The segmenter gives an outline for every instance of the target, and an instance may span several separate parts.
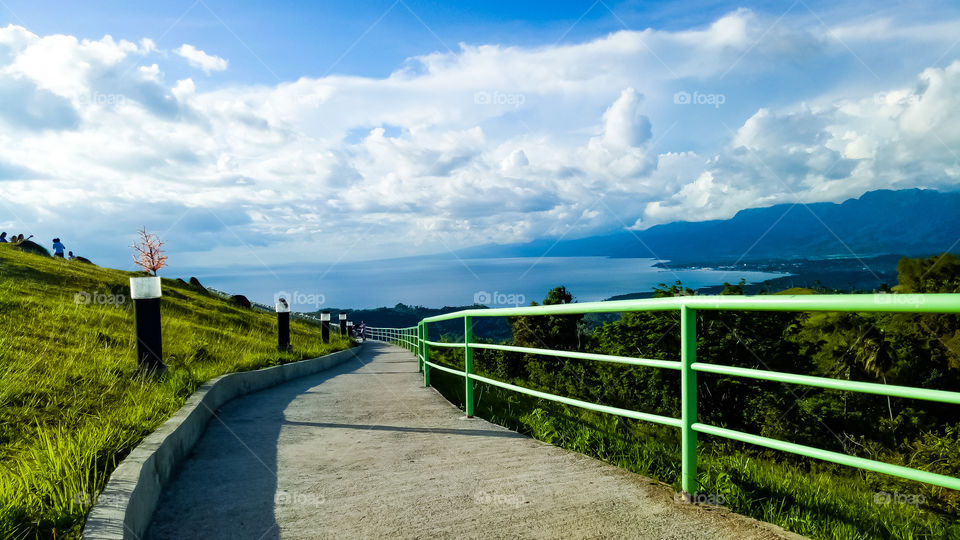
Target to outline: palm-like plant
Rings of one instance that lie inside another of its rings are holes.
[[[878,328],[876,320],[866,318],[857,314],[839,314],[830,330],[836,335],[836,340],[831,347],[833,354],[833,373],[851,381],[859,374],[863,374],[879,378],[887,385],[886,376],[896,363],[897,358],[896,351],[886,339],[883,330]],[[889,396],[887,396],[888,413],[892,421],[892,404]],[[844,394],[844,409],[846,412],[846,394]]]
[[[883,383],[887,384],[886,375],[896,362],[896,352],[886,339],[882,329],[871,326],[864,334],[860,346],[856,350],[856,359],[866,372],[882,379]],[[890,419],[893,420],[892,408],[890,396],[886,396]]]

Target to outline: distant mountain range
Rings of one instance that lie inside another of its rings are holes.
[[[458,256],[465,258],[492,257],[586,256],[633,257],[668,259],[673,263],[694,262],[728,263],[741,259],[745,262],[779,259],[850,257],[867,257],[891,254],[926,256],[947,251],[960,252],[960,193],[918,189],[873,191],[841,203],[784,204],[743,210],[730,219],[698,222],[677,222],[655,226],[643,231],[622,231],[610,234],[570,240],[543,239],[521,244],[480,246],[459,251]]]

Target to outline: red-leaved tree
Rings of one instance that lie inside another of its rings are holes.
[[[162,247],[164,244],[158,237],[142,228],[139,232],[140,236],[140,242],[136,242],[131,246],[134,250],[134,254],[133,259],[135,264],[143,268],[146,273],[156,276],[158,270],[166,266],[167,256],[163,254]]]

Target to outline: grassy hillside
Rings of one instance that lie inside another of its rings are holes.
[[[20,252],[0,243],[0,538],[62,538],[78,535],[93,500],[116,465],[140,441],[179,408],[188,396],[205,381],[224,373],[254,369],[323,355],[349,346],[336,336],[330,345],[322,345],[318,328],[299,321],[291,321],[292,353],[276,352],[276,316],[232,305],[229,301],[183,282],[163,279],[163,356],[171,371],[162,379],[141,378],[136,372],[133,306],[129,298],[128,278],[137,274]]]

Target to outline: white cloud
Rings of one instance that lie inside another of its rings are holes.
[[[880,187],[958,187],[960,166],[960,62],[932,68],[918,64],[909,79],[879,82],[851,56],[846,66],[817,72],[830,83],[830,96],[821,95],[826,81],[811,81],[798,102],[775,103],[762,83],[790,66],[850,55],[843,46],[824,36],[821,29],[781,25],[742,9],[696,30],[618,32],[580,44],[528,48],[481,45],[414,58],[386,78],[333,76],[267,85],[231,85],[211,91],[192,79],[165,80],[167,58],[151,41],[79,40],[70,36],[38,36],[13,25],[0,30],[0,171],[0,197],[24,230],[73,231],[123,265],[127,256],[117,236],[145,224],[161,232],[171,227],[171,248],[194,253],[198,261],[251,261],[250,244],[264,261],[395,256],[494,241],[511,242],[552,235],[570,238],[626,226],[645,227],[669,220],[724,218],[743,208],[780,202],[838,200]],[[203,71],[226,69],[226,61],[185,44],[175,51]],[[723,107],[672,102],[679,89],[726,94]],[[873,40],[870,46],[894,55],[901,42]]]
[[[211,55],[189,44],[183,44],[179,48],[174,50],[175,53],[186,59],[191,66],[202,70],[208,74],[213,71],[223,71],[227,69],[229,62],[225,59],[215,55]]]
[[[522,149],[514,149],[501,163],[501,170],[505,173],[517,173],[522,174],[522,169],[528,165],[529,165],[529,161],[525,153]]]
[[[647,203],[645,224],[691,218],[694,211],[703,219],[728,217],[741,208],[787,202],[838,201],[874,189],[901,189],[919,187],[952,190],[960,188],[960,156],[955,149],[960,146],[960,61],[955,61],[944,68],[928,68],[921,73],[914,88],[896,88],[815,108],[803,106],[793,111],[775,111],[760,109],[737,130],[729,146],[705,167],[709,180],[703,175],[684,185],[668,200]]]
[[[632,88],[626,88],[603,114],[603,131],[601,135],[591,138],[586,148],[581,151],[584,162],[592,175],[611,175],[624,179],[635,178],[646,174],[656,167],[656,156],[651,154],[646,147],[651,137],[651,127],[649,119],[641,113],[641,96]]]

